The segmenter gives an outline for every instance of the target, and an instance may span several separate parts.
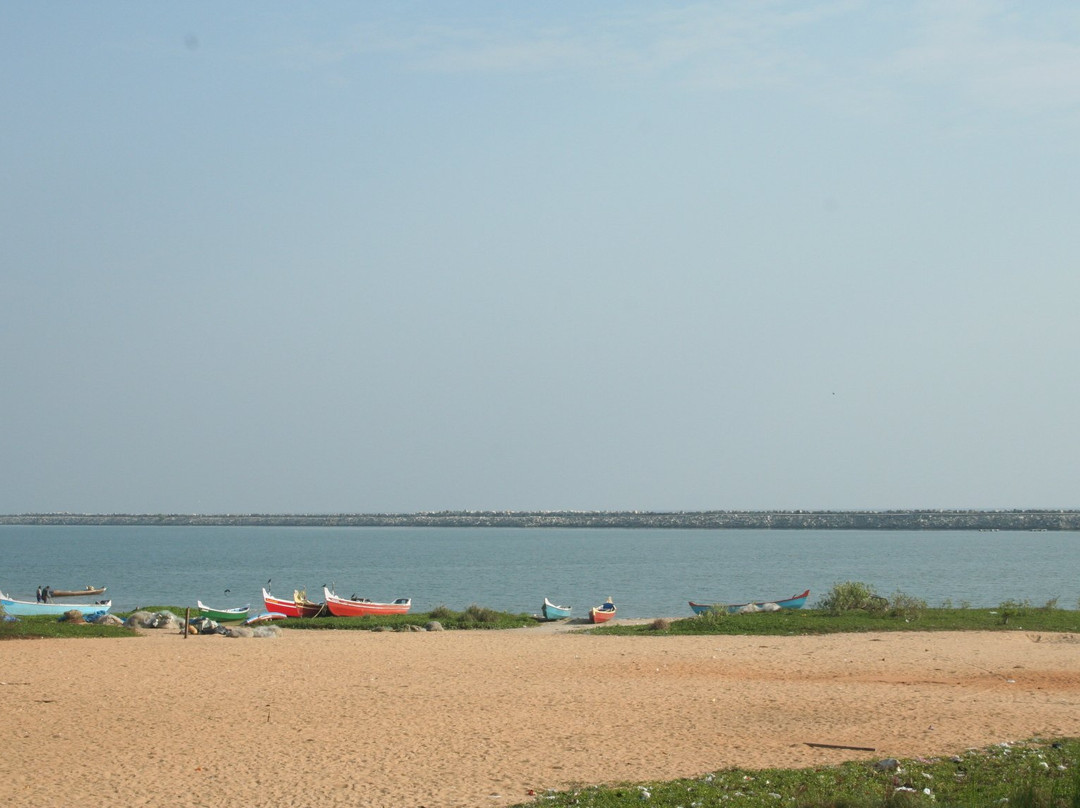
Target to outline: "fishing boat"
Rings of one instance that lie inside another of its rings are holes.
[[[361,616],[407,614],[411,606],[411,598],[399,598],[390,603],[376,602],[365,599],[350,599],[339,597],[324,586],[323,590],[326,606],[332,615],[344,617],[353,616]]]
[[[46,615],[61,616],[70,611],[80,611],[84,617],[98,613],[107,613],[111,607],[111,601],[103,601],[99,603],[62,603],[21,601],[11,598],[0,592],[0,606],[7,615],[16,616],[37,616]]]
[[[598,607],[593,607],[590,611],[590,622],[596,624],[608,622],[616,616],[616,608],[611,599],[609,597],[605,602]]]
[[[326,603],[315,603],[307,599],[306,594],[303,590],[294,590],[293,598],[289,600],[275,597],[264,587],[262,591],[264,603],[268,612],[282,614],[288,617],[315,617],[326,613]]]
[[[802,593],[794,595],[789,598],[770,601],[754,601],[746,603],[732,604],[707,604],[690,601],[689,604],[694,613],[699,615],[711,611],[725,611],[730,614],[734,614],[749,606],[753,606],[760,610],[772,603],[782,609],[799,609],[803,607],[811,591],[807,590]]]
[[[243,621],[245,626],[258,625],[285,619],[289,616],[287,614],[272,611],[252,616]]]
[[[50,597],[66,597],[93,596],[100,595],[106,592],[106,587],[92,587],[88,585],[83,590],[49,590]]]
[[[225,609],[218,609],[207,606],[200,599],[197,604],[201,616],[208,618],[217,622],[226,622],[243,620],[247,618],[250,608],[250,604],[240,607]]]
[[[568,606],[559,606],[552,603],[549,599],[545,597],[542,609],[542,615],[545,620],[551,621],[568,618],[571,616],[572,607]]]

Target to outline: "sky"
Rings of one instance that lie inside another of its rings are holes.
[[[696,3],[88,3],[11,0],[0,7],[0,513],[359,513],[455,510],[700,510],[1080,507],[1080,317],[1080,7],[1070,2],[812,0]]]

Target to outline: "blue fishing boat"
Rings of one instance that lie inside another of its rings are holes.
[[[803,607],[811,591],[807,590],[802,593],[789,598],[770,601],[755,601],[746,603],[730,604],[715,603],[707,604],[690,601],[689,604],[694,613],[698,615],[713,611],[725,611],[730,614],[734,614],[749,606],[753,606],[762,611],[769,604],[773,604],[781,609],[799,609]]]
[[[111,607],[111,599],[97,603],[75,603],[33,602],[16,600],[0,592],[0,606],[7,615],[18,616],[34,616],[51,615],[59,617],[72,610],[81,612],[85,616],[98,613],[107,613]]]
[[[572,607],[568,606],[558,606],[545,597],[542,611],[543,619],[550,621],[568,618],[571,616]]]

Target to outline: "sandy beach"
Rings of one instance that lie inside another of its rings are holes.
[[[0,706],[6,741],[0,760],[0,802],[46,808],[65,806],[338,806],[388,808],[501,806],[528,801],[531,793],[583,784],[696,776],[728,766],[804,766],[883,757],[952,754],[973,747],[1037,736],[1080,736],[1080,638],[1070,635],[1011,633],[869,634],[820,637],[606,637],[531,628],[507,631],[392,633],[292,630],[268,640],[152,633],[137,639],[43,640],[1,642]],[[811,743],[872,747],[874,752],[825,749]]]

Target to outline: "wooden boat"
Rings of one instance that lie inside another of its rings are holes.
[[[251,616],[244,621],[244,625],[256,625],[263,624],[280,620],[287,619],[288,615],[278,612],[272,612],[272,611]]]
[[[590,622],[597,624],[607,622],[614,618],[616,614],[616,608],[611,599],[609,597],[600,607],[593,607],[590,611]]]
[[[84,617],[96,613],[107,613],[111,607],[111,601],[103,601],[99,603],[48,603],[22,601],[11,598],[0,592],[0,606],[7,615],[18,616],[36,616],[47,615],[60,616],[72,610],[81,612]]]
[[[367,600],[348,599],[339,597],[324,586],[323,590],[325,603],[331,614],[337,616],[360,616],[406,614],[411,607],[411,598],[400,598],[390,603],[384,603]]]
[[[545,620],[551,621],[568,618],[571,616],[572,607],[568,606],[558,606],[545,597],[542,609],[542,615]]]
[[[288,617],[315,617],[327,613],[326,603],[315,603],[307,599],[304,590],[294,590],[293,598],[289,600],[273,597],[264,586],[262,592],[264,603],[268,612],[282,614]]]
[[[218,609],[210,607],[204,604],[199,600],[197,604],[201,616],[206,617],[217,622],[227,622],[247,619],[251,604],[240,607],[225,609]]]
[[[101,595],[106,591],[106,587],[94,587],[88,586],[81,590],[51,590],[49,594],[53,597],[67,597],[90,596]]]
[[[774,604],[782,609],[799,609],[803,607],[811,591],[807,590],[797,595],[793,595],[789,598],[771,601],[758,601],[735,604],[706,604],[690,601],[689,605],[695,614],[701,614],[711,611],[725,611],[730,614],[735,614],[747,606],[752,605],[760,609],[768,604]]]

